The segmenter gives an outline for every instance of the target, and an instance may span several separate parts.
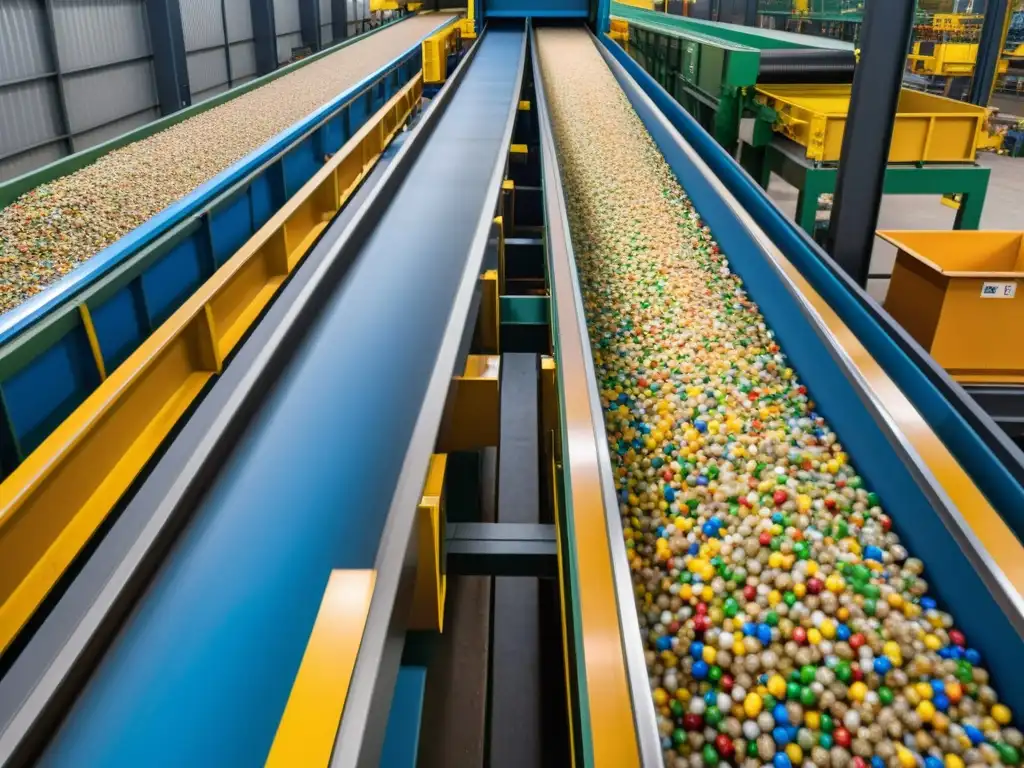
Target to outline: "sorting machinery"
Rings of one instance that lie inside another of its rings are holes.
[[[493,577],[481,600],[491,655],[482,662],[489,694],[474,711],[487,719],[488,765],[530,765],[657,766],[687,739],[664,726],[679,715],[650,690],[652,627],[638,616],[636,562],[623,537],[625,498],[612,456],[632,449],[609,439],[603,412],[627,407],[595,377],[594,298],[585,299],[578,260],[589,246],[570,221],[567,155],[556,150],[557,134],[581,114],[556,114],[550,102],[558,70],[536,42],[550,16],[589,57],[574,76],[602,75],[603,90],[633,111],[720,251],[745,287],[739,307],[755,306],[871,492],[870,502],[928,569],[930,611],[949,608],[1019,723],[1024,688],[1014,682],[1024,644],[1024,473],[1019,452],[940,367],[774,205],[717,141],[606,33],[609,8],[569,0],[538,8],[497,0],[475,8],[474,40],[424,107],[419,45],[0,320],[0,648],[0,764],[70,766],[412,766],[429,734],[420,730],[433,659],[455,630],[450,596],[468,577]],[[860,602],[882,589],[852,533],[844,545]],[[701,65],[721,52],[708,92],[748,49],[719,41],[700,48]],[[968,665],[966,639],[941,630],[944,653]],[[554,637],[555,661],[528,653],[540,637]],[[998,743],[1004,764],[1020,762],[1013,744]],[[479,659],[461,652],[456,664],[464,675]],[[537,736],[547,722],[565,722],[555,735]],[[539,684],[526,701],[512,692]]]
[[[796,219],[808,233],[822,232],[817,221],[820,195],[834,192],[843,131],[846,123],[856,58],[852,44],[826,38],[665,16],[613,3],[613,14],[629,24],[628,52],[731,153],[740,145],[740,161],[765,188],[774,172],[799,190]],[[975,106],[903,88],[900,98],[885,180],[886,194],[944,194],[963,193],[954,228],[977,229],[987,189],[989,170],[975,163],[976,149],[985,128],[986,110]],[[743,117],[753,118],[749,129],[740,134]]]

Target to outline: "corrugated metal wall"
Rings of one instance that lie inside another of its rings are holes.
[[[0,182],[117,136],[160,117],[146,0],[0,0]],[[250,0],[179,0],[191,100],[194,104],[254,78],[258,72]],[[278,62],[290,61],[293,49],[303,46],[298,0],[272,0]],[[347,0],[349,36],[365,31],[370,14],[368,0]],[[320,47],[334,43],[331,0],[318,0]]]
[[[12,177],[69,154],[92,146],[159,117],[144,0],[52,0],[49,14],[44,0],[0,0],[0,180]]]
[[[329,46],[333,41],[332,18],[332,13],[331,0],[319,0],[320,18],[320,30],[319,35],[321,48]]]
[[[349,36],[362,33],[366,28],[370,17],[369,6],[369,0],[348,0],[348,21],[347,23]]]
[[[293,49],[302,48],[302,41],[299,6],[298,0],[273,0],[274,18],[277,40],[278,63],[285,63],[291,60]]]
[[[251,10],[249,0],[179,0],[181,13],[189,83],[193,104],[211,97],[254,77],[256,70]]]
[[[249,0],[223,0],[229,47],[232,85],[238,85],[253,79],[256,75],[255,46],[251,8]]]

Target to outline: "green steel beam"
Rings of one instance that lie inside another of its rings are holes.
[[[500,296],[500,316],[502,325],[547,325],[549,320],[549,296]]]
[[[613,2],[611,14],[632,24],[641,22],[658,25],[679,31],[701,34],[717,40],[719,44],[732,43],[760,50],[798,48],[823,48],[839,50],[853,50],[853,44],[832,39],[765,29],[745,27],[739,25],[708,21],[641,9]]]
[[[954,225],[955,229],[978,229],[991,170],[978,165],[964,164],[960,165],[889,165],[886,169],[883,186],[883,194],[933,194],[937,196],[958,193],[963,195]],[[813,167],[796,159],[773,144],[762,149],[763,159],[752,157],[749,145],[743,145],[744,167],[760,169],[759,181],[764,188],[773,172],[799,190],[796,217],[797,224],[810,234],[814,233],[818,196],[835,192],[838,167]]]

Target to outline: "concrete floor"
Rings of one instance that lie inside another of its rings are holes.
[[[1024,118],[1024,97],[1019,97],[1014,95],[999,93],[995,93],[990,102],[990,106],[997,107],[1002,115],[1007,116],[1015,116],[1020,118]]]
[[[978,163],[992,169],[981,224],[982,229],[1024,230],[1024,158],[1009,158],[988,153],[978,153]],[[878,229],[951,229],[955,214],[954,210],[942,204],[939,196],[917,195],[888,195],[883,198],[878,224]],[[773,176],[769,188],[769,195],[790,218],[795,215],[797,190],[777,176]],[[894,247],[876,238],[870,270],[871,274],[890,274],[896,253]],[[889,279],[874,279],[869,281],[868,291],[879,302],[883,302],[889,285]]]

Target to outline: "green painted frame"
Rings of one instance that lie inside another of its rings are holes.
[[[892,164],[887,167],[883,190],[885,194],[962,194],[962,199],[953,225],[953,229],[979,229],[991,169],[974,164],[924,165]],[[763,147],[754,147],[744,142],[741,147],[741,163],[763,188],[767,189],[771,174],[775,173],[799,190],[796,214],[797,224],[809,234],[814,235],[818,196],[834,192],[838,170],[837,166],[816,166],[808,161],[804,162],[785,151],[775,141]]]

